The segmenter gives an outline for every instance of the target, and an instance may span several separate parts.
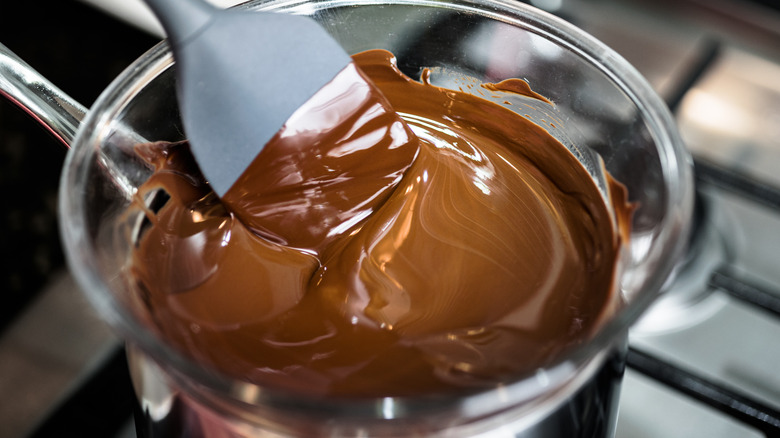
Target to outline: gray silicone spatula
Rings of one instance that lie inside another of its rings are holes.
[[[169,36],[176,64],[178,96],[185,131],[197,164],[225,206],[253,231],[289,245],[318,251],[366,218],[386,201],[419,151],[418,139],[378,89],[328,33],[308,17],[237,9],[220,10],[201,0],[146,0],[158,17]]]
[[[171,44],[176,64],[179,102],[185,131],[196,160],[215,191],[220,197],[226,192],[267,142],[278,132],[290,115],[351,62],[351,58],[321,27],[308,17],[232,9],[219,9],[202,0],[145,0],[161,22]]]

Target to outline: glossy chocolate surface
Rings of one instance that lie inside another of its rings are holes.
[[[483,388],[515,378],[554,361],[573,346],[586,341],[618,302],[614,285],[621,238],[616,221],[626,221],[625,193],[618,184],[610,183],[616,219],[588,173],[573,155],[545,130],[506,108],[476,96],[410,80],[397,70],[388,51],[370,51],[354,56],[357,65],[378,87],[412,131],[413,135],[390,113],[365,121],[328,108],[339,100],[320,101],[322,117],[337,117],[335,140],[307,149],[306,133],[282,131],[258,156],[260,174],[250,175],[225,204],[240,205],[241,193],[263,193],[249,217],[229,212],[200,175],[185,143],[151,143],[137,146],[138,152],[156,171],[140,191],[138,206],[147,216],[132,257],[131,270],[142,292],[151,324],[172,344],[197,360],[238,378],[264,385],[316,395],[355,396],[405,396]],[[487,89],[525,92],[519,84],[503,83]],[[317,138],[317,121],[310,121],[311,135]]]

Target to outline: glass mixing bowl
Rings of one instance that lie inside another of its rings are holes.
[[[667,108],[642,77],[620,56],[582,31],[556,17],[515,2],[481,0],[293,1],[255,1],[239,7],[308,15],[319,22],[351,53],[380,48],[395,53],[400,69],[415,79],[428,67],[433,85],[457,87],[459,78],[468,77],[487,83],[509,78],[524,78],[534,90],[556,103],[554,108],[529,102],[527,113],[571,149],[600,183],[604,183],[601,165],[628,189],[630,200],[638,205],[617,282],[624,304],[590,341],[548,367],[498,387],[461,396],[338,400],[324,400],[276,391],[231,378],[195,362],[166,343],[147,324],[142,295],[126,270],[139,218],[126,213],[139,185],[151,174],[149,168],[133,154],[133,145],[146,140],[179,140],[184,138],[176,102],[172,57],[166,44],[157,45],[133,64],[102,94],[83,122],[67,159],[61,183],[60,212],[62,232],[70,268],[92,303],[128,342],[129,359],[140,407],[139,434],[147,436],[405,436],[422,435],[467,436],[609,436],[614,431],[617,382],[622,372],[622,357],[628,327],[660,292],[684,251],[692,205],[693,188],[689,160]]]

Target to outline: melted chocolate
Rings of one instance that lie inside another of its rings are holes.
[[[416,155],[419,147],[415,136],[384,98],[354,64],[350,64],[292,115],[283,128],[264,148],[221,200],[255,233],[285,245],[320,252],[333,240],[373,213],[388,197]]]
[[[541,128],[508,109],[475,96],[413,81],[397,71],[391,53],[373,50],[354,56],[356,63],[378,87],[419,138],[419,142],[386,114],[367,124],[339,112],[332,144],[323,143],[307,150],[306,133],[282,131],[257,158],[265,160],[264,174],[248,176],[239,191],[263,193],[250,218],[229,213],[200,175],[185,143],[138,145],[139,154],[156,168],[139,192],[139,203],[163,189],[170,198],[156,213],[143,204],[148,221],[133,254],[131,272],[144,292],[152,323],[168,342],[200,361],[249,382],[318,395],[355,396],[397,396],[481,388],[516,378],[557,359],[574,345],[587,341],[618,301],[613,285],[621,238],[614,219],[591,177],[568,150]],[[609,183],[619,221],[626,222],[625,193],[617,183]],[[495,89],[517,88],[517,84],[503,84]],[[300,161],[291,150],[309,157]]]

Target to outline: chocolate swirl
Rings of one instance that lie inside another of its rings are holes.
[[[299,169],[284,178],[287,167],[277,167],[289,149],[282,140],[296,135],[283,129],[258,157],[270,165],[257,178],[268,201],[258,215],[263,224],[231,214],[203,181],[185,143],[138,145],[139,154],[156,169],[139,193],[139,207],[149,217],[132,258],[131,271],[144,292],[151,320],[162,337],[197,360],[236,377],[264,385],[319,395],[352,396],[397,396],[481,388],[518,377],[555,360],[569,348],[587,340],[618,301],[614,285],[621,239],[616,222],[626,220],[625,192],[612,181],[613,206],[607,206],[595,183],[575,157],[545,130],[504,107],[475,96],[413,81],[398,71],[389,52],[371,51],[355,55],[355,62],[378,87],[412,132],[393,125],[398,120],[385,114],[371,120],[339,119],[339,132],[331,138],[350,139],[317,146],[314,152],[297,145],[309,158],[289,163]],[[151,210],[145,200],[162,191],[166,194],[164,206]],[[397,141],[381,142],[392,131]]]

